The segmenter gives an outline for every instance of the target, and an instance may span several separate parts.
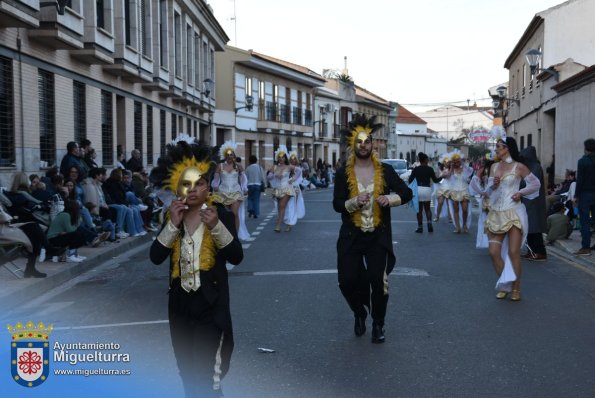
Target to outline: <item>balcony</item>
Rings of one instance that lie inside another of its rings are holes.
[[[39,28],[30,30],[28,32],[29,37],[33,40],[39,41],[46,45],[56,49],[74,50],[83,48],[83,36],[84,28],[83,24],[84,20],[83,16],[76,12],[74,9],[66,7],[63,15],[58,14],[56,7],[50,6],[41,8],[39,12]]]
[[[27,28],[35,28],[39,27],[39,21],[37,16],[39,11],[39,0],[2,0],[0,3],[0,27]]]

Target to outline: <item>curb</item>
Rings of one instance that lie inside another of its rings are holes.
[[[11,310],[14,302],[24,303],[43,294],[80,275],[102,264],[116,255],[122,254],[133,247],[142,245],[154,239],[154,234],[148,234],[127,242],[121,242],[111,250],[107,250],[93,257],[89,257],[86,261],[76,264],[52,275],[49,275],[45,278],[39,278],[36,283],[5,295],[0,295],[0,313],[6,314]]]

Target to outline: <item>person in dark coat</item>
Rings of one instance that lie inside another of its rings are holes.
[[[213,203],[209,195],[209,181],[217,165],[213,160],[216,149],[180,140],[179,144],[169,146],[167,158],[171,163],[155,174],[158,185],[163,187],[165,179],[172,192],[176,192],[176,199],[171,204],[165,217],[164,226],[151,247],[150,258],[154,264],[159,264],[169,257],[170,261],[169,296],[168,312],[171,338],[178,367],[186,397],[223,397],[220,381],[228,371],[233,347],[233,335],[230,308],[228,277],[226,262],[236,265],[243,260],[243,250],[236,233],[234,216],[221,205]]]
[[[138,149],[133,149],[131,152],[131,158],[127,161],[126,166],[127,169],[133,172],[140,172],[143,170],[143,166],[142,162],[141,153]]]
[[[70,171],[71,167],[75,166],[81,170],[81,162],[79,145],[76,142],[72,141],[67,143],[67,154],[63,158],[61,162],[60,169],[60,173],[64,176],[68,176]],[[86,178],[85,174],[82,178]]]
[[[372,343],[384,343],[384,324],[388,300],[388,276],[394,267],[396,260],[393,250],[390,208],[407,203],[412,197],[412,192],[391,166],[381,163],[372,150],[372,133],[383,126],[375,123],[375,117],[368,119],[365,115],[355,114],[349,129],[342,132],[352,152],[344,167],[340,168],[336,174],[333,199],[334,210],[341,214],[342,222],[337,243],[337,262],[339,287],[355,317],[354,331],[357,337],[363,335],[366,329],[365,322],[367,316],[366,307],[370,310],[373,321],[372,336]]]
[[[534,146],[528,146],[520,152],[522,158],[524,163],[533,174],[538,178],[541,185],[539,192],[539,197],[532,200],[523,198],[522,201],[526,208],[529,223],[527,239],[528,253],[522,256],[523,258],[534,261],[543,261],[547,259],[547,254],[542,234],[547,232],[546,217],[546,202],[544,176],[542,167],[536,155],[536,150]],[[522,182],[521,189],[524,187]]]

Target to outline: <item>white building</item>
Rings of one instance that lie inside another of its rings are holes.
[[[520,147],[531,145],[536,147],[538,156],[544,167],[549,166],[555,154],[555,180],[562,180],[566,169],[576,169],[576,162],[583,152],[582,140],[593,136],[594,114],[594,97],[584,92],[588,79],[584,80],[589,73],[582,74],[584,70],[595,63],[595,52],[592,47],[595,42],[595,33],[589,16],[595,16],[595,0],[571,0],[536,14],[506,60],[504,67],[509,70],[509,77],[505,116],[505,126],[508,134],[516,137]],[[530,66],[525,55],[531,49],[537,49],[543,54],[535,75],[531,74]],[[565,99],[562,107],[562,100],[561,93]],[[572,82],[565,81],[572,78]],[[579,74],[579,78],[573,77]]]
[[[456,139],[461,136],[463,129],[473,130],[480,127],[484,127],[489,131],[492,127],[493,115],[490,108],[483,107],[479,107],[475,105],[467,106],[460,106],[448,105],[415,114],[427,122],[427,128],[436,131],[440,137],[447,140]]]
[[[427,122],[411,112],[403,106],[397,104],[396,131],[396,146],[392,154],[392,158],[406,159],[408,162],[412,163],[416,161],[417,154],[420,152],[426,153],[431,159],[446,151],[446,140],[428,132]]]

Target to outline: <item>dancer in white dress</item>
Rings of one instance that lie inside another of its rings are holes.
[[[439,165],[442,165],[438,177],[442,179],[440,183],[434,185],[435,189],[434,193],[435,197],[434,203],[436,207],[436,214],[433,222],[438,222],[441,216],[447,215],[450,220],[450,215],[447,210],[448,208],[448,199],[449,181],[450,173],[449,169],[450,165],[450,158],[448,153],[444,153],[439,159]],[[442,211],[443,207],[446,202],[446,210]]]
[[[469,202],[470,197],[468,189],[468,182],[472,175],[473,169],[464,164],[464,154],[457,150],[454,150],[450,157],[450,166],[449,189],[447,195],[449,199],[449,208],[455,227],[453,232],[458,234],[462,232],[467,233],[470,225],[471,217]]]
[[[485,222],[489,209],[489,197],[487,192],[489,172],[491,166],[494,162],[488,153],[484,159],[472,178],[468,188],[471,195],[476,196],[479,203],[480,210],[477,227],[476,248],[488,248],[488,237],[485,231]]]
[[[533,199],[539,195],[540,182],[520,160],[517,142],[511,137],[501,137],[496,144],[496,154],[501,161],[492,165],[488,182],[489,210],[485,224],[489,239],[489,251],[495,271],[500,277],[496,285],[498,299],[504,299],[510,292],[510,300],[517,301],[521,300],[520,283],[521,274],[522,270],[520,250],[526,239],[528,228],[528,220],[525,206],[521,203],[521,198]],[[526,184],[525,188],[519,189],[523,178]]]
[[[294,151],[290,151],[289,156],[289,164],[294,167],[291,177],[292,185],[294,189],[295,196],[289,200],[285,218],[285,223],[289,225],[295,225],[297,221],[305,216],[305,205],[302,191],[301,190],[301,185],[303,181],[303,171],[297,153]]]
[[[222,204],[231,210],[234,215],[236,227],[239,239],[246,240],[250,236],[245,225],[244,205],[243,207],[245,194],[247,193],[247,180],[242,168],[236,161],[236,156],[235,152],[237,145],[231,141],[226,141],[220,148],[220,155],[224,162],[218,166],[211,184],[215,192],[214,196],[214,201]]]
[[[292,185],[291,174],[294,170],[294,166],[289,165],[287,148],[282,144],[275,152],[276,165],[273,168],[273,173],[268,174],[268,178],[271,180],[271,185],[275,187],[273,190],[273,196],[277,202],[278,218],[274,231],[277,232],[281,232],[281,224],[285,222],[285,215],[288,202],[290,198],[295,196],[295,191]],[[286,225],[286,231],[291,231],[291,225]]]

